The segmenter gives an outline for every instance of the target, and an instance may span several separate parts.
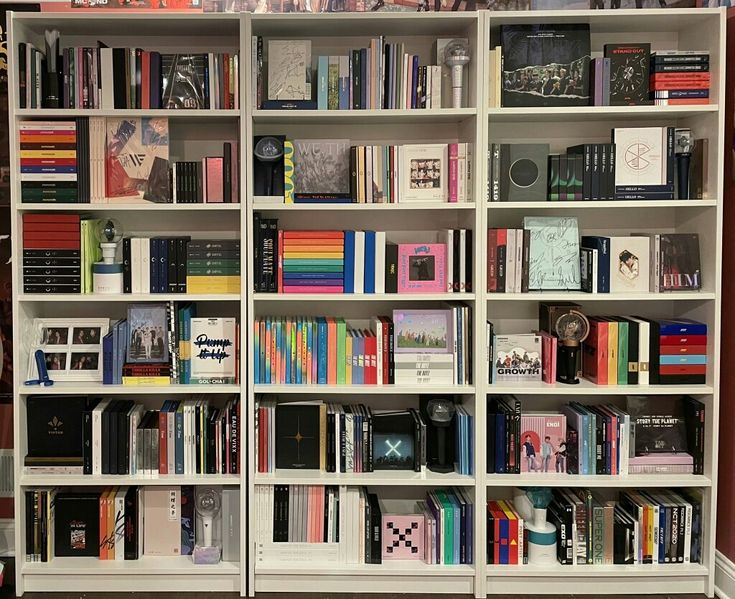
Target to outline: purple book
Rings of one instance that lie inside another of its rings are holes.
[[[417,108],[417,99],[418,77],[418,56],[414,55],[412,58],[412,81],[413,83],[411,93],[411,108],[413,109]]]

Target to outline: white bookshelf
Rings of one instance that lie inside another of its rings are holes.
[[[79,295],[23,294],[22,289],[22,218],[25,213],[46,212],[74,212],[99,217],[109,214],[121,222],[127,236],[161,236],[186,232],[197,238],[240,238],[243,202],[228,204],[172,204],[126,203],[41,205],[20,203],[18,177],[18,124],[28,119],[71,118],[82,116],[117,117],[168,117],[172,160],[194,160],[209,155],[221,155],[222,141],[240,137],[241,110],[121,110],[17,109],[17,43],[27,40],[42,48],[44,28],[59,28],[63,46],[96,46],[99,39],[111,46],[140,47],[158,51],[241,52],[240,15],[63,14],[15,13],[10,19],[10,134],[13,169],[11,215],[15,259],[13,263],[13,299],[15,350],[15,532],[17,563],[16,592],[55,591],[82,592],[107,591],[243,591],[245,560],[245,529],[241,535],[241,562],[222,562],[215,566],[194,566],[189,556],[158,558],[144,555],[133,561],[103,561],[93,558],[55,558],[47,563],[25,563],[25,490],[41,487],[74,488],[100,488],[121,485],[159,486],[164,485],[223,485],[240,488],[246,474],[234,475],[189,475],[147,476],[125,475],[77,476],[25,474],[23,466],[26,449],[27,396],[38,393],[57,395],[60,402],[67,396],[81,394],[130,398],[150,409],[159,408],[165,399],[204,396],[214,405],[220,405],[229,396],[242,394],[241,384],[214,386],[184,385],[144,386],[103,385],[99,383],[56,382],[51,388],[24,386],[28,361],[28,326],[34,317],[108,317],[113,321],[125,315],[128,304],[138,302],[196,301],[201,315],[235,316],[244,323],[244,309],[240,293],[210,295],[198,294],[153,294]],[[240,179],[244,180],[245,160],[241,165]],[[243,446],[242,467],[246,466]]]
[[[33,211],[75,211],[116,216],[130,234],[196,231],[198,236],[219,235],[243,238],[241,293],[216,296],[45,296],[21,294],[19,260],[14,261],[14,291],[15,371],[16,555],[24,555],[24,489],[36,486],[148,485],[213,483],[242,486],[241,562],[196,568],[184,558],[148,558],[129,563],[57,558],[46,564],[20,564],[16,591],[239,591],[243,596],[261,592],[392,592],[409,588],[412,592],[490,594],[714,593],[714,546],[717,473],[723,173],[725,18],[723,9],[595,11],[234,15],[25,13],[12,15],[10,27],[10,65],[15,65],[18,41],[40,41],[46,26],[59,28],[65,45],[95,45],[98,38],[111,45],[214,51],[240,49],[242,103],[239,111],[17,110],[16,69],[10,68],[10,132],[13,173],[12,227],[16,257],[20,255],[21,214]],[[65,395],[80,393],[128,395],[155,407],[168,395],[241,393],[247,436],[241,477],[79,477],[24,475],[26,396],[38,392]],[[227,205],[25,205],[18,203],[17,123],[28,118],[81,116],[167,116],[170,120],[173,155],[185,160],[210,153],[239,126],[241,153],[242,204]],[[487,393],[515,393],[527,409],[553,409],[570,400],[615,402],[627,394],[692,394],[707,404],[705,475],[655,476],[486,475],[485,419]],[[623,488],[700,488],[704,489],[704,563],[678,566],[495,566],[485,564],[485,499],[508,497],[514,487],[532,485],[593,487],[612,494]],[[387,312],[396,307],[435,307],[446,299],[467,301],[475,314],[473,384],[468,386],[414,387],[254,385],[249,349],[253,319],[271,314],[341,315],[351,319]],[[419,499],[429,487],[461,486],[469,489],[475,502],[474,565],[433,567],[416,561],[368,565],[317,563],[258,563],[255,557],[255,508],[247,502],[258,486],[274,484],[366,485],[387,498]],[[23,386],[29,354],[21,335],[27,322],[35,316],[120,316],[128,302],[196,299],[208,314],[238,315],[241,323],[241,385],[218,387],[128,387],[66,382],[44,389]],[[314,398],[365,403],[376,408],[416,405],[418,395],[429,391],[457,395],[475,418],[473,476],[404,473],[335,474],[281,471],[258,475],[254,461],[254,394],[273,394],[284,400]],[[650,41],[654,48],[710,50],[712,75],[711,106],[578,107],[573,109],[487,108],[487,56],[499,24],[538,23],[590,23],[593,54],[606,42]],[[591,314],[635,312],[650,316],[689,316],[709,323],[707,385],[599,387],[583,380],[580,385],[488,385],[484,342],[486,318],[495,322],[497,332],[526,332],[535,325],[538,301],[576,301]],[[279,219],[279,227],[311,229],[435,230],[464,227],[474,229],[474,293],[468,294],[325,296],[253,293],[253,269],[248,251],[254,211]],[[642,202],[487,203],[485,196],[487,166],[484,151],[490,141],[549,141],[554,151],[582,141],[606,141],[614,125],[689,125],[698,137],[709,137],[708,197],[702,200]],[[366,47],[368,38],[386,34],[389,41],[402,41],[427,64],[434,63],[430,47],[436,37],[464,36],[472,40],[467,109],[310,111],[257,111],[251,103],[251,36],[275,39],[311,38],[313,54],[340,54],[349,48]],[[656,230],[700,233],[704,289],[700,293],[601,295],[578,293],[487,294],[485,278],[486,228],[518,225],[524,215],[577,215],[581,231],[608,234]],[[350,138],[354,144],[469,141],[475,144],[474,204],[294,205],[253,203],[252,136],[270,133],[305,138]]]

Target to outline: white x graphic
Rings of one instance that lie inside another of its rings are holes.
[[[399,447],[402,442],[401,440],[396,441],[395,444],[391,444],[390,440],[385,440],[386,445],[387,444],[390,449],[386,452],[386,457],[392,455],[390,454],[395,453],[396,456],[400,457],[400,454],[398,450]]]

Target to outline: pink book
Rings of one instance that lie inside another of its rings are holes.
[[[206,203],[220,203],[224,202],[223,184],[223,157],[205,157],[206,187]]]
[[[445,291],[447,286],[446,273],[446,246],[442,244],[398,244],[398,293],[441,293]]]
[[[297,286],[283,286],[283,293],[324,293],[324,294],[341,293],[345,292],[343,286],[325,286],[321,287],[317,286],[304,286],[301,285]]]
[[[454,203],[458,202],[458,143],[449,143],[448,146],[449,172],[448,184],[449,200],[447,201]]]
[[[423,514],[383,514],[382,519],[382,533],[381,537],[382,547],[382,560],[424,560],[424,534],[425,520]]]
[[[521,415],[521,473],[566,473],[566,416],[558,413],[528,413]]]

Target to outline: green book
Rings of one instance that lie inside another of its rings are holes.
[[[187,272],[188,276],[240,276],[240,266],[237,267],[208,267],[204,268],[188,267]]]
[[[321,273],[331,273],[329,272],[339,273],[343,273],[343,265],[341,264],[306,265],[294,265],[284,264],[283,272],[298,272]]]
[[[453,564],[454,556],[454,508],[449,500],[445,491],[441,489],[437,489],[434,493],[436,498],[441,506],[441,517],[444,528],[444,535],[442,539],[444,545],[443,549],[444,561],[445,565]]]
[[[84,219],[80,221],[81,223],[81,262],[82,266],[81,281],[82,293],[93,293],[93,284],[92,265],[102,260],[101,249],[95,233],[97,225],[100,221],[97,219]]]
[[[622,321],[618,321],[618,364],[617,381],[618,385],[628,385],[628,355],[629,333],[629,323],[621,320]]]
[[[240,268],[240,259],[189,259],[187,262],[187,268],[233,268],[235,267]]]
[[[339,318],[336,320],[337,330],[337,357],[337,384],[346,384],[346,324],[344,318]]]
[[[339,110],[339,56],[330,56],[328,66],[328,110]]]

